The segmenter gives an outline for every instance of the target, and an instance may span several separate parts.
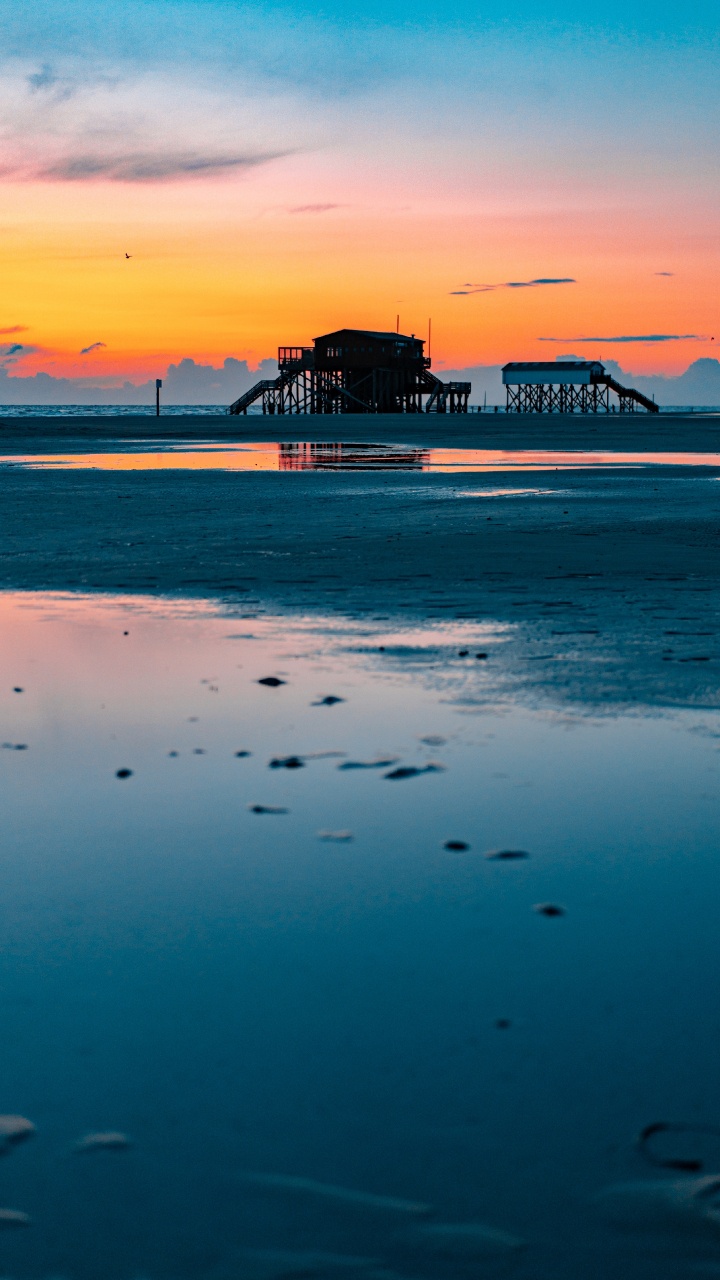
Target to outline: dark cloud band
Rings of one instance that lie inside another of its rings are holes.
[[[638,335],[595,336],[587,337],[540,337],[537,341],[567,344],[576,343],[654,343],[676,341],[708,341],[704,336],[693,334],[646,334]]]
[[[495,284],[466,285],[463,289],[452,291],[450,296],[466,296],[473,294],[494,291],[498,289],[516,289],[533,288],[542,286],[568,284],[576,283],[575,278],[565,277],[563,278],[537,278],[527,281],[512,281]]]
[[[168,181],[232,170],[248,169],[267,163],[289,153],[283,152],[258,154],[240,153],[228,155],[205,155],[197,153],[139,152],[122,155],[81,154],[67,157],[25,172],[21,175],[34,180],[79,182],[102,181],[136,183]]]

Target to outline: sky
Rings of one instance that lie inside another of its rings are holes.
[[[479,6],[476,0],[369,0],[364,4],[245,4],[211,0],[35,0],[31,6],[0,0],[0,368],[12,376],[38,373],[105,382],[152,377],[186,357],[219,367],[228,356],[255,368],[281,345],[308,343],[317,335],[343,326],[394,329],[426,337],[430,318],[435,370],[563,354],[620,359],[641,373],[679,373],[696,359],[714,355],[720,260],[720,175],[718,164],[720,12],[715,4],[608,0],[601,10],[583,13],[576,4],[517,0]]]

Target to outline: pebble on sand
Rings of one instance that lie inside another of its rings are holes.
[[[77,1141],[75,1145],[75,1151],[80,1154],[103,1150],[110,1150],[115,1151],[126,1150],[133,1145],[130,1139],[125,1133],[117,1131],[108,1131],[104,1132],[92,1132]]]
[[[409,1243],[436,1257],[457,1264],[468,1262],[474,1265],[481,1261],[505,1256],[525,1248],[525,1242],[516,1236],[481,1223],[430,1223],[416,1228],[409,1236]]]
[[[27,744],[23,743],[19,743],[3,742],[1,747],[4,749],[20,751],[28,749]]]
[[[283,685],[287,682],[277,677],[270,676],[258,679],[257,683],[269,687],[275,688]]]
[[[286,814],[290,811],[286,808],[282,807],[265,806],[257,804],[248,806],[249,811],[256,814]]]
[[[28,1214],[18,1210],[2,1208],[0,1211],[0,1230],[4,1230],[30,1226],[32,1221]]]
[[[345,771],[359,769],[385,768],[395,763],[398,757],[391,757],[383,759],[379,758],[368,761],[352,761],[354,760],[345,761],[341,764],[337,766],[339,770]]]
[[[566,915],[565,908],[556,904],[550,903],[539,903],[534,905],[533,910],[537,913],[549,917],[557,917]]]
[[[436,763],[429,763],[423,767],[409,766],[401,766],[384,775],[384,778],[388,780],[401,780],[417,776],[423,774],[444,771],[444,766]]]
[[[240,1175],[244,1183],[270,1195],[289,1196],[300,1200],[333,1202],[367,1212],[376,1212],[404,1215],[415,1218],[428,1218],[433,1209],[427,1204],[355,1190],[331,1184],[326,1184],[301,1176],[259,1173],[247,1171]]]
[[[506,861],[527,859],[531,856],[527,851],[518,849],[497,849],[488,851],[485,855],[486,859]],[[538,906],[537,910],[541,909]]]
[[[16,693],[21,693],[25,690],[21,687],[17,687],[17,686],[12,690]]]
[[[447,741],[446,737],[436,734],[429,734],[418,739],[425,745],[438,747],[445,745]]]
[[[633,1230],[658,1236],[677,1234],[685,1241],[695,1238],[716,1241],[718,1232],[718,1199],[720,1195],[720,1177],[715,1173],[697,1178],[683,1177],[676,1180],[646,1180],[612,1185],[604,1189],[596,1198],[596,1203],[605,1218],[624,1231]]]
[[[446,850],[456,852],[462,852],[470,849],[469,843],[461,840],[451,840],[446,840],[443,846]]]
[[[250,757],[252,753],[248,750],[239,750],[234,753],[235,758],[245,758]]]
[[[287,757],[282,757],[272,758],[269,762],[269,767],[275,769],[279,768],[294,769],[305,767],[305,761],[299,756],[292,755]]]
[[[119,779],[126,779],[132,776],[132,770],[126,768],[122,768],[117,770],[115,776]]]
[[[331,706],[346,701],[342,697],[334,695],[327,695],[322,697],[317,701],[311,704],[313,706]]]
[[[337,831],[327,830],[319,830],[316,837],[322,841],[344,843],[351,842],[354,838],[353,833],[348,830],[341,830]]]
[[[35,1125],[25,1117],[13,1114],[0,1115],[0,1155],[8,1153],[10,1149],[32,1137],[36,1131]]]

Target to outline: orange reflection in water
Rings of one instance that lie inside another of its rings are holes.
[[[502,450],[422,447],[331,442],[251,442],[224,447],[209,445],[198,446],[178,445],[160,449],[144,448],[113,451],[14,455],[0,457],[0,465],[30,468],[96,469],[114,471],[149,470],[296,471],[316,470],[349,471],[406,470],[443,473],[524,470],[590,469],[604,467],[631,467],[659,465],[720,467],[720,453],[545,450]]]

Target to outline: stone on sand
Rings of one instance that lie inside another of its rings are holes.
[[[344,1207],[370,1212],[393,1213],[418,1218],[429,1217],[432,1211],[429,1205],[408,1200],[345,1188],[334,1184],[325,1184],[303,1176],[259,1173],[248,1171],[241,1175],[246,1185],[272,1195],[288,1195],[294,1198],[334,1202]]]
[[[29,1215],[22,1211],[12,1209],[2,1208],[0,1211],[0,1230],[10,1230],[31,1225],[31,1219]]]
[[[36,1133],[35,1125],[25,1117],[13,1114],[0,1115],[0,1155],[6,1154],[15,1146],[25,1141]]]
[[[720,1175],[713,1174],[699,1177],[686,1176],[672,1180],[666,1179],[642,1180],[611,1185],[603,1190],[596,1199],[596,1203],[605,1218],[618,1228],[636,1232],[667,1235],[680,1234],[702,1238],[710,1237],[720,1241]]]
[[[75,1149],[77,1153],[89,1153],[106,1150],[114,1151],[127,1150],[132,1144],[130,1138],[124,1133],[117,1131],[100,1131],[89,1133],[75,1143]]]
[[[449,1262],[455,1265],[468,1265],[473,1266],[479,1262],[509,1256],[525,1248],[525,1242],[517,1236],[481,1223],[474,1222],[462,1223],[437,1223],[433,1222],[416,1227],[406,1235],[407,1245],[434,1260]]]

